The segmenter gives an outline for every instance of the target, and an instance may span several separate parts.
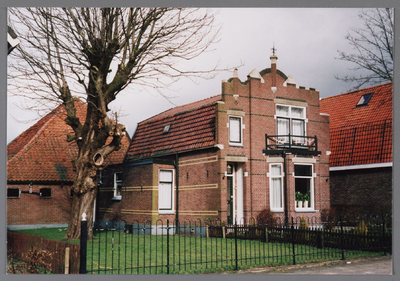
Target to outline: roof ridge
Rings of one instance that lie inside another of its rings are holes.
[[[210,105],[212,103],[207,103],[202,105],[191,107],[189,109],[176,112],[174,114],[163,116],[165,114],[169,111],[189,106],[194,105],[197,103],[207,102],[205,101],[210,100],[220,97],[222,98],[222,94],[217,94],[219,95],[212,96],[204,99],[189,103],[177,106],[166,110],[153,116],[146,119],[140,122],[139,123],[139,124],[158,121],[166,118],[167,117],[174,116],[181,113],[200,108],[206,106]],[[157,116],[161,116],[158,119]]]
[[[386,83],[377,85],[364,88],[360,89],[358,89],[343,93],[336,95],[331,96],[320,99],[322,100],[326,100],[330,99],[344,96],[356,93],[357,92],[363,91],[367,91],[373,88],[382,87],[387,85],[393,83],[392,81]]]

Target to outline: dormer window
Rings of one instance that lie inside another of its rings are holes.
[[[373,94],[372,91],[371,93],[367,93],[362,95],[356,106],[358,107],[367,105],[370,99]]]
[[[167,134],[169,132],[171,125],[167,125],[164,127],[163,134]]]

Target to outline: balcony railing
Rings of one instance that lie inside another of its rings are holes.
[[[268,154],[283,150],[291,152],[304,153],[319,154],[318,147],[318,140],[316,136],[312,137],[311,136],[291,135],[270,135],[266,134],[266,148],[263,152]]]

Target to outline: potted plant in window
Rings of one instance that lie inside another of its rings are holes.
[[[302,193],[298,191],[299,192],[295,192],[295,200],[297,203],[297,208],[302,208],[303,206],[303,195]]]
[[[307,193],[303,194],[303,204],[304,206],[302,207],[307,208],[309,207],[310,194],[309,190]]]

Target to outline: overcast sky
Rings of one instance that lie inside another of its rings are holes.
[[[190,67],[197,70],[212,68],[217,62],[221,68],[231,67],[243,64],[238,71],[240,80],[245,81],[249,73],[255,68],[259,71],[270,67],[271,48],[275,45],[277,58],[277,68],[287,75],[291,75],[299,85],[319,89],[321,98],[347,92],[353,86],[334,78],[338,75],[353,74],[349,70],[354,65],[335,59],[338,55],[338,50],[352,52],[345,36],[352,27],[362,27],[362,22],[358,17],[359,9],[349,8],[233,8],[222,8],[217,17],[217,22],[222,25],[219,42],[213,46],[213,51],[204,54],[190,62]],[[163,90],[163,94],[170,97],[172,104],[152,89],[145,90],[127,89],[119,94],[116,100],[109,107],[114,110],[122,112],[121,122],[127,125],[129,134],[132,138],[137,123],[172,107],[176,105],[181,105],[216,95],[221,93],[221,81],[232,77],[232,72],[220,72],[212,80],[197,80],[196,83],[187,79],[183,79],[168,89]],[[16,99],[8,97],[7,144],[37,121],[37,113],[20,110],[13,104],[20,102]]]

